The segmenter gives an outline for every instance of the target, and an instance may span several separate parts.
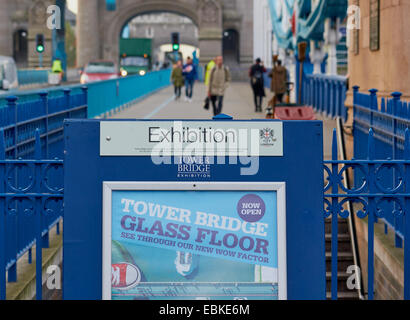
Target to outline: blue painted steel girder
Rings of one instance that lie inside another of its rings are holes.
[[[66,80],[67,68],[67,59],[65,43],[65,16],[66,0],[56,0],[56,4],[60,9],[61,15],[60,19],[61,19],[61,29],[54,29],[52,33],[53,60],[58,59],[62,60],[62,66],[64,71],[63,78],[64,82]]]
[[[293,48],[292,38],[293,36],[291,29],[287,30],[283,30],[282,24],[284,19],[285,19],[283,11],[285,11],[286,17],[291,18],[293,13],[294,0],[287,0],[281,1],[284,5],[281,12],[277,12],[277,6],[276,8],[277,2],[274,0],[268,0],[270,9],[273,31],[278,42],[280,48],[291,49]]]
[[[320,0],[312,12],[311,0],[298,0],[298,4],[300,9],[298,16],[298,41],[311,40],[319,41],[323,40],[324,26],[324,21],[328,18],[336,18],[345,19],[347,12],[347,0]],[[311,13],[308,13],[309,9]]]
[[[286,49],[295,49],[293,41],[293,34],[291,29],[283,29],[287,22],[283,19],[291,19],[296,9],[298,10],[297,17],[296,36],[297,40],[296,42],[313,40],[315,41],[319,41],[323,40],[324,26],[324,21],[328,18],[337,18],[344,19],[346,15],[348,2],[347,0],[319,0],[314,9],[312,6],[312,0],[298,0],[294,1],[283,0],[279,6],[277,0],[269,0],[272,21],[273,31],[278,41],[279,47]],[[280,8],[280,12],[276,11]]]
[[[109,11],[115,11],[116,9],[116,0],[106,0],[106,9]]]

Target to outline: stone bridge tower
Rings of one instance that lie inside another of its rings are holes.
[[[246,0],[126,0],[117,0],[115,11],[107,10],[105,0],[79,0],[79,10],[77,20],[77,65],[82,66],[94,59],[105,59],[117,61],[119,57],[119,39],[122,28],[135,16],[146,13],[159,12],[172,12],[188,17],[197,25],[199,33],[199,47],[201,51],[200,63],[206,63],[217,55],[223,55],[224,30],[234,30],[238,35],[237,40],[238,56],[235,62],[238,66],[247,66],[252,62],[253,50],[253,2]]]
[[[45,51],[43,55],[43,66],[49,66],[51,62],[52,52],[52,32],[48,29],[46,24],[47,16],[47,6],[55,4],[55,0],[0,0],[0,55],[13,56],[18,64],[23,67],[37,67],[39,64],[39,56],[35,49],[35,40],[37,34],[43,34],[45,38]]]

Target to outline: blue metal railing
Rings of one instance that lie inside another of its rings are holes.
[[[17,267],[18,259],[28,250],[28,262],[32,264],[32,247],[36,244],[36,299],[42,299],[42,248],[49,248],[48,239],[49,230],[57,224],[57,233],[59,233],[59,224],[63,214],[63,185],[62,174],[63,160],[43,160],[40,133],[38,129],[35,138],[35,160],[6,160],[5,143],[2,133],[0,136],[0,256],[0,299],[6,299],[6,270],[8,274],[8,282],[17,282]],[[16,179],[15,175],[10,176],[11,173],[25,167],[31,171],[31,177],[24,173]],[[9,181],[20,181],[23,175],[30,182],[24,187]],[[54,171],[58,171],[58,177],[52,176]]]
[[[332,299],[337,299],[338,289],[338,217],[348,218],[350,212],[343,208],[349,201],[359,205],[351,214],[355,214],[360,219],[368,218],[368,299],[373,300],[374,294],[374,226],[378,218],[388,219],[391,214],[404,221],[405,228],[403,229],[404,241],[404,299],[410,299],[410,131],[406,129],[403,141],[405,146],[403,160],[378,160],[377,153],[376,131],[372,129],[367,131],[365,153],[364,160],[338,161],[336,131],[333,137],[332,161],[325,161],[324,169],[327,174],[329,183],[324,187],[325,199],[325,217],[332,217],[332,235],[331,286]],[[380,182],[380,177],[383,169],[395,166],[401,174],[395,178],[401,182],[394,188],[386,188]],[[343,183],[343,173],[350,169],[354,169],[356,186],[352,189],[347,189]],[[357,184],[356,173],[361,173],[360,184]],[[393,202],[395,207],[394,212],[390,209]],[[390,208],[386,208],[387,204]]]
[[[104,117],[117,112],[135,103],[139,100],[157,91],[170,85],[170,80],[171,70],[167,69],[148,73],[144,76],[137,75],[128,77],[90,83],[85,85],[88,89],[88,115],[90,119],[98,116]],[[20,102],[25,101],[32,102],[38,98],[39,89],[35,90],[30,90],[22,92],[11,92],[18,97]],[[63,89],[60,87],[51,87],[46,89],[50,97],[62,96]],[[63,87],[75,93],[81,92],[83,85],[71,85]],[[4,94],[0,96],[0,107],[7,104],[6,98],[8,94]]]
[[[167,69],[148,73],[144,76],[137,75],[133,76],[105,81],[91,83],[87,85],[89,90],[88,99],[88,106],[89,118],[93,118],[97,116],[106,116],[118,111],[159,90],[170,85],[171,70]]]
[[[63,164],[61,160],[40,160],[45,159],[62,158],[63,118],[85,118],[87,114],[87,97],[92,100],[92,115],[100,115],[119,108],[169,84],[169,70],[142,77],[132,77],[92,84],[88,88],[76,86],[62,90],[52,90],[48,92],[30,93],[17,97],[8,97],[0,110],[0,159],[0,270],[8,270],[8,281],[17,281],[17,261],[27,250],[31,261],[31,248],[35,244],[39,247],[48,247],[48,230],[61,219],[62,213],[63,187],[62,174]],[[329,184],[325,188],[324,202],[326,206],[325,216],[332,216],[332,297],[337,298],[337,217],[346,218],[347,213],[342,206],[349,201],[360,203],[363,208],[355,214],[360,218],[368,217],[368,246],[369,261],[368,268],[369,299],[373,299],[374,279],[374,224],[379,217],[389,221],[391,214],[394,219],[402,221],[401,229],[397,229],[404,239],[405,261],[405,298],[410,299],[410,222],[403,223],[403,217],[408,220],[410,208],[410,135],[407,129],[410,116],[409,106],[400,100],[400,93],[394,93],[391,100],[382,100],[381,111],[378,111],[376,90],[371,90],[369,95],[359,93],[355,86],[354,97],[355,160],[347,161],[338,161],[337,152],[337,142],[334,136],[332,161],[325,161],[324,168],[328,175]],[[355,189],[347,190],[342,183],[343,173],[350,168],[355,169]],[[386,159],[386,149],[379,150],[379,143],[390,143],[394,146],[391,159]],[[2,271],[0,275],[0,300],[5,299],[6,274]],[[36,250],[36,274],[41,275],[41,250]],[[41,299],[41,276],[36,278],[37,299]],[[389,175],[381,171],[393,167],[397,173]],[[393,187],[386,186],[386,182],[397,182]],[[137,85],[146,86],[144,91]],[[97,93],[103,98],[93,96]]]
[[[41,92],[36,95],[32,95],[30,99],[26,97],[19,98],[12,96],[6,98],[6,104],[0,108],[0,244],[0,299],[4,299],[6,295],[6,271],[8,275],[8,282],[17,282],[17,265],[19,258],[28,252],[29,264],[32,260],[32,248],[36,243],[36,248],[47,248],[49,244],[49,230],[56,225],[59,231],[59,222],[62,217],[62,196],[63,176],[61,160],[43,160],[63,158],[63,121],[67,118],[87,118],[87,87],[77,91],[68,89],[57,91],[51,96],[46,92]],[[41,250],[36,250],[36,264],[37,274],[41,274]],[[37,297],[41,299],[41,277],[37,277]]]
[[[326,116],[331,118],[340,117],[345,121],[347,120],[348,112],[345,105],[347,86],[347,78],[340,76],[330,76],[322,74],[305,74],[303,78],[302,89],[302,103],[313,107],[315,111],[322,113]]]
[[[47,160],[49,159],[63,159],[63,120],[69,118],[82,118],[102,116],[115,112],[170,84],[170,69],[149,73],[145,77],[135,76],[93,83],[86,86],[75,85],[64,88],[52,88],[45,91],[26,91],[15,96],[0,96],[0,243],[0,300],[6,298],[6,271],[8,282],[17,282],[17,265],[19,258],[28,252],[29,263],[32,263],[32,247],[47,248],[49,240],[49,230],[55,226],[59,229],[59,223],[62,218],[63,185],[62,160]],[[36,275],[42,274],[41,250],[36,250]],[[41,275],[36,278],[36,298],[41,300]]]
[[[380,98],[380,108],[376,89],[369,90],[369,94],[359,93],[359,87],[353,87],[354,93],[354,120],[353,124],[354,136],[354,155],[355,159],[366,159],[366,142],[368,129],[372,129],[374,132],[376,146],[375,155],[376,159],[385,159],[392,160],[392,165],[383,167],[378,176],[378,184],[389,190],[394,190],[404,182],[401,181],[402,173],[393,161],[404,159],[405,130],[410,127],[410,106],[407,102],[401,101],[401,93],[397,92],[392,93],[392,99]],[[388,227],[392,228],[395,232],[395,246],[401,248],[404,236],[404,227],[403,219],[395,214],[397,207],[397,203],[383,204],[382,209],[387,212],[383,219],[385,223],[385,232],[388,233]],[[359,171],[355,175],[356,184],[359,184],[363,176]]]
[[[46,69],[40,69],[42,70],[34,69],[19,69],[18,72],[18,81],[20,86],[32,84],[41,84],[48,83],[48,74],[50,70]]]

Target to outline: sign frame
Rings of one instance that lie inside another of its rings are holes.
[[[152,156],[161,150],[163,156],[178,157],[185,156],[187,149],[194,148],[196,156],[254,156],[283,157],[283,122],[256,122],[250,123],[226,121],[218,121],[214,123],[199,121],[186,121],[164,120],[145,122],[126,121],[116,122],[112,121],[102,122],[100,128],[100,157],[107,157],[123,156],[128,157],[143,157]],[[241,131],[245,131],[245,140],[241,135]],[[266,134],[266,142],[264,138],[261,134]],[[190,155],[193,150],[187,151]],[[137,142],[134,137],[139,137]]]
[[[277,239],[278,279],[278,300],[287,300],[287,270],[286,227],[286,182],[218,182],[208,183],[210,182],[113,182],[103,181],[103,212],[102,253],[102,300],[111,300],[111,261],[112,249],[111,245],[112,237],[112,192],[115,191],[216,191],[269,191],[276,192],[277,202],[276,214],[277,224]]]
[[[326,279],[323,275],[326,271],[325,246],[325,222],[323,218],[323,123],[319,121],[283,121],[283,141],[284,153],[283,157],[269,157],[263,156],[256,158],[257,169],[253,175],[243,175],[241,170],[251,165],[241,162],[229,163],[229,157],[222,158],[225,162],[212,164],[210,177],[200,178],[178,177],[178,164],[174,163],[165,165],[154,164],[151,157],[126,157],[120,156],[100,157],[101,124],[106,121],[122,121],[120,120],[70,119],[64,121],[64,213],[62,294],[64,300],[102,300],[102,281],[103,183],[109,181],[123,181],[148,183],[200,181],[210,183],[227,182],[232,185],[239,182],[244,184],[286,182],[286,214],[287,300],[326,300]],[[259,120],[229,120],[234,122],[249,123],[257,122],[266,123],[277,120],[257,119]],[[134,122],[150,122],[151,120],[136,120]],[[207,124],[213,120],[202,120]]]

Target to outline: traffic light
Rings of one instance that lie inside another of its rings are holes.
[[[37,34],[36,37],[36,51],[39,53],[43,53],[45,49],[44,42],[44,35],[42,34]]]
[[[176,32],[171,34],[172,40],[172,49],[174,52],[178,52],[180,48],[180,34]]]

